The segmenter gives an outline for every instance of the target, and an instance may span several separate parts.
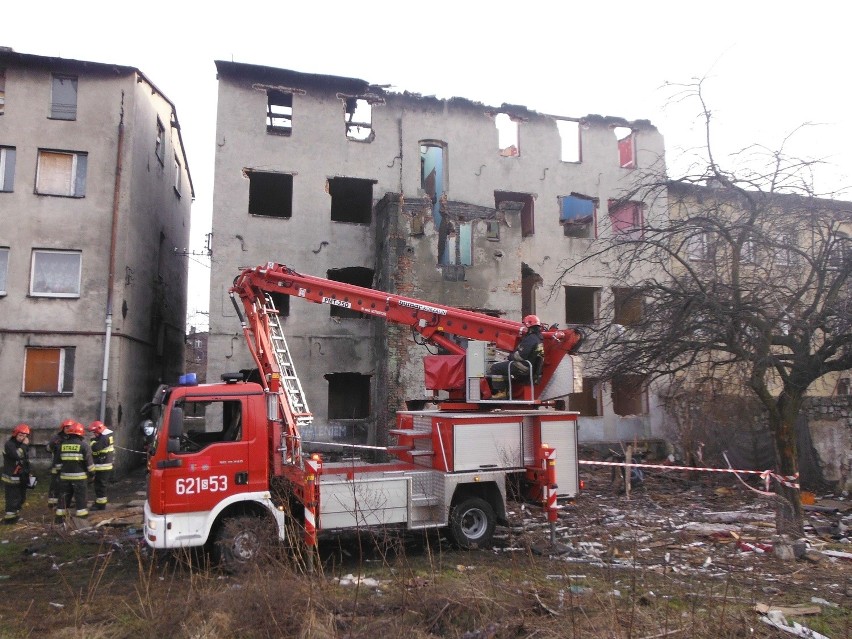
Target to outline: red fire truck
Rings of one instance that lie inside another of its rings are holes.
[[[459,548],[482,547],[490,542],[496,523],[505,523],[507,486],[514,477],[533,500],[547,500],[554,509],[556,497],[574,498],[578,490],[577,413],[558,409],[560,399],[577,389],[579,360],[574,354],[583,337],[577,331],[552,327],[543,331],[543,358],[529,363],[529,379],[511,381],[507,399],[493,399],[486,378],[495,355],[515,349],[526,330],[522,323],[302,274],[282,264],[272,263],[242,271],[230,290],[260,382],[245,381],[243,373],[223,375],[221,384],[161,386],[148,406],[150,419],[143,423],[149,443],[149,477],[144,526],[145,540],[152,548],[167,549],[207,545],[216,559],[239,562],[255,557],[263,525],[284,541],[298,529],[308,549],[316,546],[318,533],[395,524],[409,529],[442,528]],[[301,430],[313,420],[270,294],[286,294],[316,303],[341,306],[409,327],[422,340],[438,346],[443,354],[424,356],[426,386],[435,394],[437,409],[399,412],[392,434],[397,444],[384,448],[391,463],[354,460],[327,462],[303,448]]]

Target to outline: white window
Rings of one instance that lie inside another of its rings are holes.
[[[52,77],[52,90],[50,118],[54,119],[69,120],[76,120],[77,108],[77,87],[78,81],[76,77],[70,76],[58,75],[54,74]]]
[[[83,153],[55,151],[39,150],[36,183],[36,193],[46,195],[54,195],[72,197],[85,197],[87,165],[87,155]]]
[[[15,147],[0,147],[0,192],[12,192],[14,189],[14,176],[16,153]]]
[[[0,247],[0,295],[5,295],[7,291],[7,279],[8,267],[9,247]]]
[[[73,378],[75,355],[75,347],[26,347],[22,390],[25,393],[53,395],[58,394],[71,394],[73,390]]]
[[[175,170],[174,181],[174,187],[175,191],[179,196],[181,193],[181,165],[176,154],[175,153],[174,160],[174,166]]]
[[[710,252],[709,239],[707,234],[703,232],[698,232],[687,239],[687,256],[690,261],[701,261],[710,259]]]
[[[79,297],[81,284],[81,262],[82,254],[78,251],[68,251],[35,249],[32,253],[32,262],[30,288],[30,295],[48,297]]]
[[[164,162],[165,134],[165,129],[163,124],[159,117],[156,120],[157,133],[155,145],[155,154],[161,166]]]

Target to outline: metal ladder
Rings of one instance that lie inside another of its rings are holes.
[[[279,318],[279,314],[270,295],[264,293],[265,301],[265,310],[269,320],[270,336],[278,366],[281,373],[282,386],[285,390],[290,408],[300,428],[312,424],[313,416],[309,409],[301,384],[295,369]]]

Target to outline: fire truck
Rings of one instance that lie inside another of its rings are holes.
[[[580,332],[543,326],[543,357],[527,362],[528,378],[509,380],[505,399],[496,399],[488,382],[490,363],[516,348],[527,328],[519,322],[299,273],[283,264],[269,263],[242,271],[230,291],[257,373],[250,382],[244,373],[223,374],[221,383],[196,385],[191,379],[174,386],[160,386],[146,408],[149,418],[142,423],[148,440],[148,487],[144,513],[144,539],[155,550],[207,546],[216,560],[239,563],[256,557],[265,527],[280,539],[315,549],[319,534],[393,525],[409,529],[443,528],[457,548],[487,547],[498,523],[507,523],[507,491],[517,484],[528,498],[543,503],[555,519],[556,498],[575,498],[579,487],[577,455],[577,412],[564,410],[564,396],[578,389]],[[390,445],[381,449],[387,462],[354,458],[326,462],[303,441],[301,432],[313,419],[270,293],[285,294],[314,303],[341,306],[385,321],[410,326],[416,340],[437,347],[424,356],[424,384],[434,399],[435,409],[398,411]]]

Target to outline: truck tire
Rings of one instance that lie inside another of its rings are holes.
[[[490,544],[495,530],[496,520],[494,509],[487,501],[479,497],[468,497],[452,507],[449,518],[448,533],[455,546],[461,549],[484,548]]]
[[[255,563],[267,547],[273,538],[271,523],[267,517],[252,515],[240,515],[225,519],[216,531],[211,550],[212,559],[217,564],[229,571],[240,571]]]

